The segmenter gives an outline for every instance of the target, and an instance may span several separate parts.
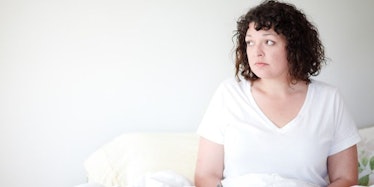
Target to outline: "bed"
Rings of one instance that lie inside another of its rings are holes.
[[[93,153],[85,160],[84,165],[87,175],[87,184],[78,185],[80,187],[100,187],[159,187],[182,187],[193,186],[195,165],[197,153],[198,137],[195,133],[126,133],[109,142],[101,147]],[[374,186],[374,125],[359,130],[362,140],[358,145],[360,186]]]

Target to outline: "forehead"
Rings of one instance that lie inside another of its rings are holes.
[[[258,37],[271,36],[278,37],[284,39],[286,38],[281,34],[279,34],[272,28],[269,29],[263,28],[259,30],[256,30],[256,24],[252,22],[253,23],[250,23],[246,33],[246,36],[244,37]]]

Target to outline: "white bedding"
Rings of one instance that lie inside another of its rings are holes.
[[[173,171],[161,171],[159,172],[147,174],[141,177],[136,181],[132,184],[130,184],[126,187],[193,187],[192,182],[190,181],[185,177]]]
[[[126,187],[194,187],[191,181],[182,175],[170,170],[164,170],[166,171],[161,171],[153,173],[149,173],[142,176],[138,178],[132,182],[127,185]],[[97,183],[86,183],[88,184],[82,184],[74,187],[106,187]],[[116,186],[109,186],[112,187],[118,187]]]
[[[85,168],[87,172],[87,184],[76,186],[77,187],[130,187],[129,184],[141,184],[141,181],[148,180],[148,182],[156,179],[151,177],[167,177],[158,172],[168,170],[177,173],[186,178],[193,184],[195,167],[197,156],[198,136],[194,133],[126,133],[104,145],[93,153],[85,162]],[[370,160],[374,159],[374,148],[373,144],[374,138],[374,125],[370,125],[372,126],[359,130],[363,140],[358,146],[360,166],[360,181],[367,181],[360,183],[372,187],[374,187],[374,166]],[[167,183],[162,187],[169,187],[173,184]],[[229,181],[227,178],[226,185],[230,185]],[[156,181],[161,185],[163,181]],[[143,187],[148,183],[142,183]]]

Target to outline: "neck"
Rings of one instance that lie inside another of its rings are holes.
[[[258,79],[252,83],[252,88],[262,92],[263,93],[268,95],[279,96],[287,96],[296,92],[302,91],[306,90],[307,86],[306,82],[304,81],[298,81],[293,83],[288,80],[270,79]]]

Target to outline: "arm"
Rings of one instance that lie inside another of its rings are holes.
[[[336,154],[329,156],[328,159],[327,163],[328,168],[328,172],[331,184],[327,187],[347,187],[355,185],[358,183],[358,166],[357,153],[357,149],[356,145],[353,146]]]
[[[224,158],[223,145],[218,144],[208,140],[204,138],[200,138],[199,147],[197,158],[197,163],[195,173],[195,183],[196,187],[216,187],[220,182],[223,176],[223,160]]]

